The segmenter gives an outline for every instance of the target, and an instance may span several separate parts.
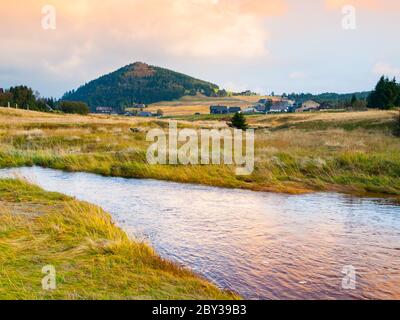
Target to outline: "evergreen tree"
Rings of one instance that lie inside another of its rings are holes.
[[[236,113],[229,124],[230,127],[242,130],[244,130],[248,129],[248,125],[246,120],[243,114],[239,113]]]
[[[351,106],[353,107],[357,104],[358,100],[355,94],[353,94],[351,101]]]
[[[89,108],[86,103],[74,101],[61,101],[60,106],[61,111],[65,113],[76,114],[87,115],[89,112]]]
[[[387,110],[400,105],[400,84],[397,84],[396,79],[390,80],[386,77],[382,76],[376,86],[374,91],[370,95],[368,98],[368,108],[376,108],[383,109]]]

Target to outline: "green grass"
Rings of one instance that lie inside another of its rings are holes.
[[[149,145],[146,141],[146,132],[152,128],[168,129],[168,122],[161,120],[145,120],[139,123],[135,120],[109,117],[105,118],[93,117],[52,116],[30,113],[24,118],[7,115],[6,120],[0,122],[0,167],[30,166],[35,165],[69,171],[84,171],[110,176],[118,176],[132,178],[149,178],[187,183],[196,183],[216,186],[278,192],[297,193],[316,191],[334,191],[366,195],[400,197],[400,139],[394,135],[398,113],[392,112],[369,111],[365,112],[317,113],[256,116],[248,117],[250,125],[256,128],[255,163],[255,170],[252,175],[244,177],[236,176],[234,166],[218,166],[148,165],[146,159],[146,151]],[[225,123],[219,120],[179,121],[179,127],[201,128],[206,127],[220,127]],[[140,128],[139,132],[132,132],[130,128]],[[45,119],[47,124],[42,123],[45,116],[50,117]]]
[[[96,206],[81,202],[59,194],[46,192],[39,188],[22,181],[12,180],[0,180],[0,299],[176,299],[238,299],[235,295],[222,291],[189,271],[161,259],[148,245],[130,240],[124,232],[114,225],[109,215]],[[45,265],[54,265],[57,273],[57,288],[53,291],[42,290],[41,280],[45,275],[41,271]]]

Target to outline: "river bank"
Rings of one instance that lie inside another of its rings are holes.
[[[45,191],[24,181],[0,179],[0,271],[0,299],[7,299],[130,299],[238,299],[236,295],[222,291],[193,273],[159,257],[148,245],[130,240],[126,234],[113,223],[111,217],[99,207],[56,193]],[[55,266],[57,290],[44,291],[42,287],[42,279],[46,276],[42,272],[42,268],[49,265]]]
[[[320,193],[300,195],[290,195],[221,188],[144,179],[125,179],[85,173],[73,173],[36,167],[0,170],[0,178],[23,177],[47,191],[62,193],[80,200],[97,205],[111,215],[113,222],[131,238],[148,243],[163,258],[184,266],[219,286],[233,291],[248,299],[396,299],[400,296],[398,275],[400,271],[397,265],[400,221],[400,206],[388,200],[355,197],[332,193]],[[356,290],[343,289],[343,269],[349,266],[356,270],[357,278]],[[20,193],[18,199],[25,199]]]

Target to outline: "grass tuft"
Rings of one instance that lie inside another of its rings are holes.
[[[176,299],[237,299],[237,295],[222,291],[191,272],[161,258],[146,244],[133,241],[113,223],[110,216],[98,207],[69,198],[59,194],[46,192],[24,181],[12,180],[0,180],[0,265],[0,299]],[[45,265],[54,265],[57,273],[57,289],[53,291],[44,291],[41,286],[41,279],[45,276],[40,272]],[[33,213],[31,207],[37,208]]]

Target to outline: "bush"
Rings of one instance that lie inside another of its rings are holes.
[[[89,112],[90,111],[88,106],[87,104],[83,102],[69,101],[62,101],[60,104],[60,110],[65,113],[76,114],[87,115]]]

